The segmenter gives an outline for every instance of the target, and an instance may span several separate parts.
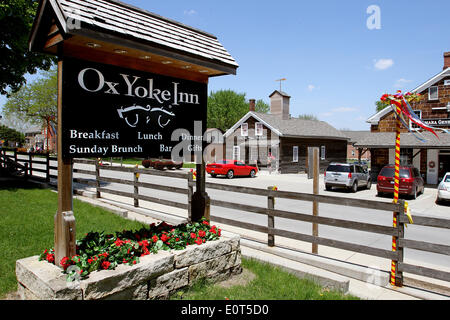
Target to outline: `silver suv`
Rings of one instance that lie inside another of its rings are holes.
[[[334,187],[345,187],[353,192],[357,192],[358,188],[364,186],[368,189],[370,189],[372,183],[369,172],[361,165],[357,164],[337,163],[331,163],[327,168],[324,177],[325,186],[326,190],[330,191]]]

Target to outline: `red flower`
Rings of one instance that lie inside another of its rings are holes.
[[[205,225],[209,226],[209,222],[205,220],[205,221],[202,222],[203,225]]]
[[[152,238],[152,239],[154,243],[158,241],[159,239],[157,235],[154,235]]]
[[[202,237],[206,236],[206,232],[202,230],[198,230],[200,231],[198,233],[199,237]]]
[[[70,263],[70,259],[67,257],[63,257],[60,262],[60,263],[64,270],[65,270],[69,267]]]
[[[201,245],[203,243],[202,239],[198,238],[197,238],[195,242],[196,243],[199,245]]]
[[[180,239],[178,238],[176,238],[177,243]]]
[[[110,267],[110,262],[108,261],[103,261],[101,266],[102,266],[103,269],[106,270]]]
[[[93,261],[93,259],[89,259],[87,260],[90,265]]]
[[[161,236],[161,240],[164,242],[165,242],[169,239],[166,234],[164,234]]]
[[[115,243],[117,247],[120,247],[124,242],[118,238],[114,243]]]
[[[212,233],[215,234],[216,234],[216,231],[215,226],[208,231]]]
[[[190,235],[191,239],[195,239],[197,237],[195,233],[191,233]]]
[[[53,263],[54,261],[54,255],[52,254],[47,253],[46,258],[46,259],[49,263]]]

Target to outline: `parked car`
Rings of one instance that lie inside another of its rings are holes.
[[[324,175],[325,188],[329,191],[334,187],[345,187],[353,192],[357,192],[358,188],[364,186],[368,189],[372,188],[371,187],[372,181],[368,172],[364,167],[359,164],[335,163],[331,163],[327,168]]]
[[[257,167],[248,165],[240,161],[234,160],[222,160],[215,163],[207,164],[206,169],[207,173],[214,177],[218,175],[224,175],[228,178],[231,179],[237,176],[244,176],[255,177],[258,171]]]
[[[409,165],[407,166],[400,166],[399,177],[399,194],[410,195],[414,199],[416,199],[418,195],[424,192],[424,180],[420,174],[419,170],[413,166]],[[395,165],[385,165],[381,170],[377,178],[377,195],[380,196],[386,193],[394,193],[394,183]]]
[[[438,190],[437,194],[436,203],[439,203],[445,200],[448,201],[450,201],[450,172],[447,172],[444,176],[442,180],[438,186]]]

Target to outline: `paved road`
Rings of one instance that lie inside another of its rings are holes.
[[[276,185],[279,190],[312,193],[312,180],[308,180],[304,174],[270,175],[266,172],[262,172],[255,178],[236,178],[231,180],[219,177],[215,178],[207,176],[207,181],[224,184],[236,185],[266,189],[267,187]],[[320,203],[319,208],[320,216],[357,221],[388,226],[392,226],[392,212],[340,206]],[[319,230],[320,237],[360,244],[382,249],[391,250],[391,237],[366,232],[320,225]],[[442,218],[450,218],[450,206],[440,205],[435,205],[436,188],[426,188],[425,193],[415,200],[407,199],[413,215],[423,215]],[[450,245],[450,230],[409,225],[406,229],[405,234],[406,238],[446,245]],[[405,249],[405,261],[431,267],[438,266],[442,269],[450,271],[450,256],[434,254],[416,250]],[[360,264],[363,258],[365,264],[377,265],[385,269],[389,269],[389,261],[385,259],[372,259],[368,256],[328,247],[319,246],[319,254]],[[263,207],[267,207],[267,198],[258,196],[207,189],[210,198]],[[267,226],[267,217],[261,215],[213,206],[211,210],[213,215],[224,217],[235,220]],[[340,190],[326,191],[323,185],[323,174],[320,178],[320,188],[319,193],[325,195],[392,202],[392,198],[386,197],[380,198],[376,196],[376,185],[372,186],[371,190],[360,190],[355,194]],[[283,199],[276,199],[275,208],[282,210],[310,214],[312,213],[312,202]],[[311,223],[293,221],[276,217],[275,228],[307,234],[311,234]],[[186,188],[186,180],[145,175],[141,175],[140,181]],[[141,188],[140,192],[145,195],[186,203],[188,199],[185,195]],[[103,170],[100,175],[132,180],[132,174]],[[127,192],[132,192],[134,187],[111,183],[104,187]],[[175,215],[186,217],[188,213],[184,210],[175,209],[170,212]],[[294,244],[304,250],[310,250],[311,244],[298,242]],[[94,166],[77,164],[74,168],[82,168],[86,170],[93,170]],[[113,195],[101,194],[106,198],[118,200],[122,198]],[[92,178],[94,177],[75,173],[74,177]],[[291,245],[293,242],[285,241],[281,239],[276,242]]]

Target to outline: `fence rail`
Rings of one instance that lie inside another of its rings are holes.
[[[403,282],[403,272],[419,275],[450,282],[450,272],[409,264],[403,261],[405,248],[417,250],[450,256],[450,246],[409,239],[404,238],[404,225],[409,222],[408,218],[404,213],[404,201],[400,200],[398,204],[375,201],[286,191],[245,187],[206,182],[206,188],[228,192],[246,194],[264,197],[268,200],[265,206],[258,206],[214,199],[209,200],[209,205],[258,214],[267,217],[267,225],[262,225],[236,220],[211,214],[210,219],[219,223],[267,234],[267,246],[275,246],[276,237],[287,238],[384,258],[396,261],[398,265],[396,277]],[[196,184],[191,173],[184,173],[132,167],[124,167],[102,166],[95,160],[83,159],[74,159],[74,163],[91,165],[95,166],[92,170],[73,168],[74,173],[93,176],[93,180],[74,176],[73,181],[89,185],[95,188],[97,197],[104,193],[130,198],[134,200],[134,206],[139,207],[140,200],[188,210],[188,215],[190,219],[193,190]],[[276,198],[329,204],[379,210],[398,213],[398,227],[380,225],[313,215],[309,213],[301,213],[275,209],[275,202]],[[296,232],[275,228],[275,218],[280,218],[316,224],[367,232],[397,238],[398,250],[394,251],[388,250]],[[39,158],[25,153],[16,153],[8,156],[4,151],[0,159],[0,165],[5,166],[7,161],[12,160],[18,163],[23,163],[23,168],[28,176],[33,176],[33,171],[45,174],[45,180],[57,177],[51,174],[49,170],[57,170],[57,166],[51,166],[49,161],[56,161],[56,158],[45,155]],[[139,181],[140,174],[182,179],[186,180],[186,188]],[[414,225],[444,229],[450,229],[450,220],[423,216],[414,216]],[[140,194],[141,189],[150,189],[186,195],[186,203]],[[132,192],[121,191],[103,187],[101,182],[120,184],[134,187]],[[103,176],[106,171],[112,172],[129,173],[130,179]],[[33,164],[45,165],[45,169],[33,167]],[[25,159],[18,159],[19,155],[26,155]]]

